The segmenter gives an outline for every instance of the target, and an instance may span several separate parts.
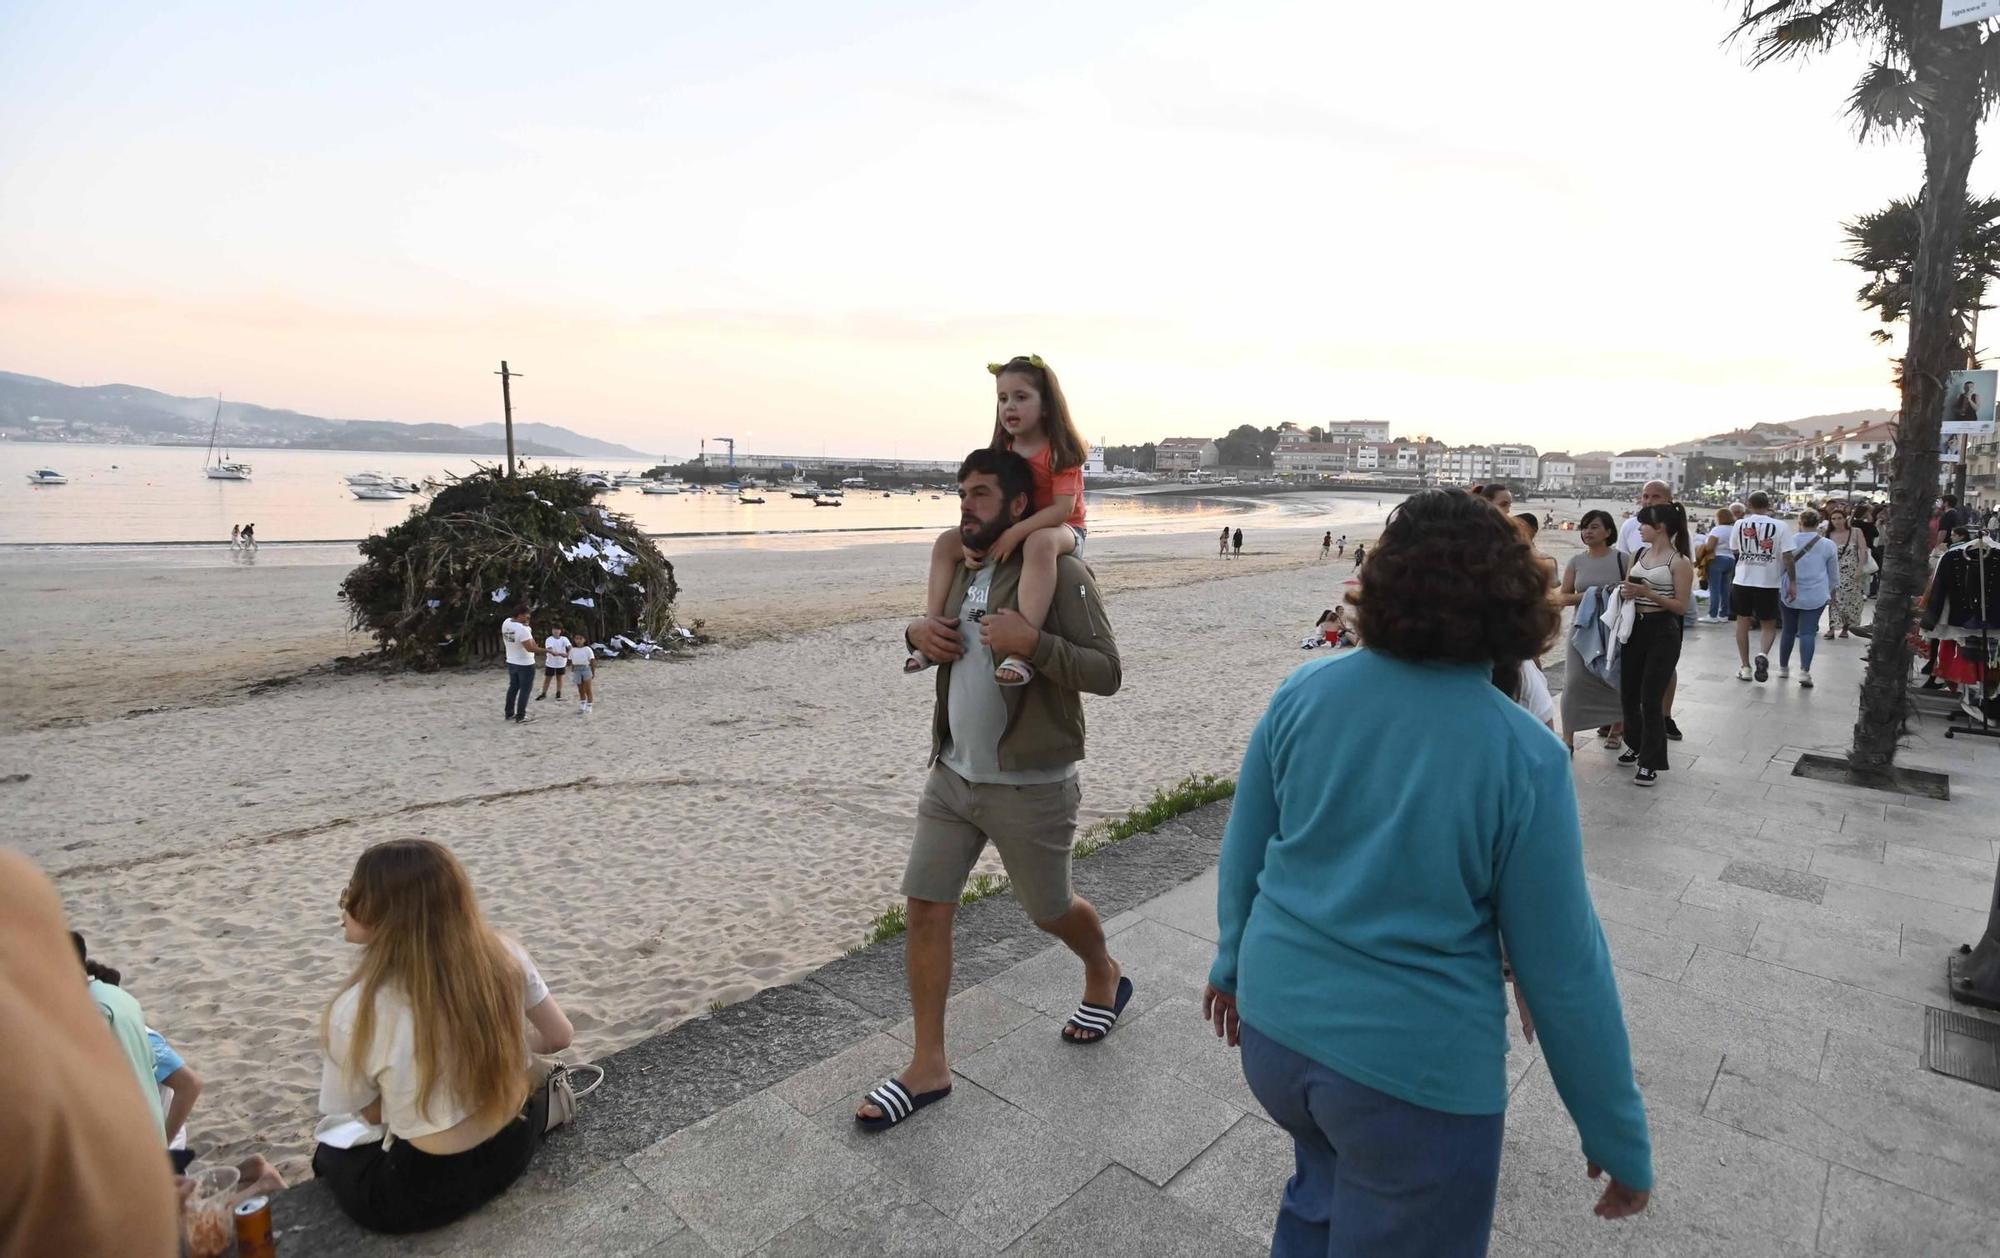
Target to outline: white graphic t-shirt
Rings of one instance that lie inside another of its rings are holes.
[[[1752,514],[1737,522],[1733,527],[1734,547],[1737,563],[1733,578],[1734,585],[1756,588],[1778,588],[1781,572],[1780,554],[1786,527],[1779,521],[1763,514]]]
[[[521,621],[510,618],[502,622],[501,636],[505,645],[505,658],[508,665],[533,665],[536,661],[533,653],[526,644],[533,642],[531,627]]]
[[[548,638],[544,643],[545,651],[544,663],[546,667],[560,670],[567,668],[570,645],[569,641],[565,636],[556,635]]]

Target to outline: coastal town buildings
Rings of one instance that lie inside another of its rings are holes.
[[[1683,458],[1655,449],[1627,450],[1610,458],[1609,483],[1615,486],[1633,486],[1656,480],[1663,482],[1676,491],[1683,487],[1685,470]]]
[[[1175,437],[1161,440],[1156,446],[1155,469],[1161,473],[1182,473],[1216,467],[1220,461],[1219,447],[1215,440],[1197,437]]]
[[[1767,458],[1781,465],[1780,477],[1789,490],[1798,491],[1820,484],[1846,485],[1851,482],[1856,488],[1874,491],[1887,486],[1895,445],[1895,425],[1887,421],[1847,429],[1813,434],[1780,446]]]
[[[1566,452],[1551,452],[1540,456],[1539,471],[1536,482],[1543,491],[1559,491],[1571,489],[1577,484],[1577,469],[1575,460]]]

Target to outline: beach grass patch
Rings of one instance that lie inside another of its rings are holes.
[[[1236,788],[1235,780],[1211,774],[1191,774],[1171,786],[1158,789],[1148,801],[1128,811],[1124,817],[1103,820],[1088,828],[1073,846],[1073,859],[1084,859],[1122,840],[1153,830],[1173,818],[1219,800],[1232,797]],[[897,904],[871,920],[863,947],[895,938],[907,931],[906,907]],[[1003,876],[983,872],[972,879],[961,896],[960,905],[968,905],[1009,891],[1011,883]]]

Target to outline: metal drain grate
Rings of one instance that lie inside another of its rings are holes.
[[[2000,1026],[1960,1013],[1933,1008],[1926,1008],[1923,1061],[1927,1069],[1991,1089],[2000,1090]]]

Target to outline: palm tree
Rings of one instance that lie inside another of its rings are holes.
[[[1891,456],[1886,447],[1879,446],[1864,455],[1863,461],[1871,470],[1871,488],[1879,491],[1882,486],[1884,469],[1891,461]]]
[[[1827,488],[1832,479],[1839,475],[1842,469],[1839,457],[1835,454],[1827,454],[1817,461],[1817,476],[1822,488]]]
[[[1870,334],[1880,344],[1893,339],[1888,327],[1908,317],[1920,235],[1921,197],[1893,199],[1888,206],[1841,225],[1852,251],[1844,259],[1870,275],[1856,296],[1863,306],[1876,311],[1883,326]],[[2000,197],[1969,198],[1966,206],[1952,297],[1952,314],[1961,343],[1972,346],[1979,312],[1992,308],[1982,303],[1989,283],[2000,276]]]
[[[1863,470],[1864,465],[1861,461],[1849,459],[1839,461],[1838,471],[1845,476],[1847,488],[1847,496],[1850,500],[1854,497],[1855,485],[1858,475]]]
[[[1939,6],[1925,0],[1746,0],[1731,37],[1747,39],[1751,65],[1811,57],[1848,42],[1864,47],[1871,61],[1846,102],[1860,136],[1915,132],[1921,136],[1925,162],[1915,263],[1908,276],[1909,337],[1901,366],[1900,447],[1893,498],[1907,506],[1893,513],[1848,768],[1855,780],[1889,785],[1908,709],[1906,687],[1911,658],[1905,631],[1927,571],[1923,525],[1937,488],[1939,435],[1947,374],[1965,361],[1955,309],[1969,170],[1977,149],[1977,126],[2000,92],[2000,43],[1981,22],[1940,29]],[[1997,910],[1992,930],[1995,986],[2000,989],[2000,916]]]

